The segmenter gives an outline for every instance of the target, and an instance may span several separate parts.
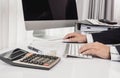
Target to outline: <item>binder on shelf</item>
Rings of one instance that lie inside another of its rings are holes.
[[[110,24],[102,23],[97,21],[91,22],[87,20],[88,21],[85,20],[83,21],[82,21],[76,24],[76,31],[81,32],[88,32],[89,33],[98,32],[110,30],[115,28],[119,28],[120,26],[120,25],[116,24],[112,25],[114,24]]]

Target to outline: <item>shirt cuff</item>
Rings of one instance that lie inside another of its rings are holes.
[[[116,61],[120,61],[120,56],[116,48],[112,46],[110,48],[111,60]]]
[[[86,34],[87,39],[87,43],[92,43],[93,42],[93,38],[91,34]]]

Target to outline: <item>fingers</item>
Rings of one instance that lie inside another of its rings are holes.
[[[96,54],[97,50],[95,44],[96,43],[91,43],[81,46],[80,50],[79,48],[79,53],[84,54],[82,55],[87,55],[98,56]]]
[[[82,46],[81,47],[79,50],[80,53],[82,53],[88,50],[93,48],[93,47],[92,43],[87,44]]]
[[[69,39],[71,36],[72,38],[74,34],[72,33],[67,34],[64,38],[65,39]]]
[[[76,33],[71,33],[67,34],[64,38],[64,39],[68,39],[74,37],[75,37]]]
[[[63,39],[66,40],[66,38],[68,42],[87,42],[87,40],[86,35],[83,35],[79,33],[74,32],[74,33],[67,34]]]
[[[89,49],[87,50],[80,54],[86,55],[89,55],[96,56],[95,53],[96,51],[93,49]]]
[[[81,54],[86,55],[90,55],[95,56],[106,59],[110,58],[110,53],[109,55],[110,50],[109,52],[110,48],[109,47],[103,44],[98,42],[93,42],[95,43],[91,43],[81,46],[80,50],[79,50]]]
[[[90,50],[86,50],[88,51],[84,51],[83,53],[80,54],[87,55],[91,55],[91,51]]]
[[[67,41],[72,42],[77,42],[79,41],[75,38],[71,38]]]

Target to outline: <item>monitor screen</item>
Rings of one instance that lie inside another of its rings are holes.
[[[77,22],[78,18],[77,13],[76,0],[22,0],[24,17],[26,28],[29,30],[35,30],[39,29],[52,28],[61,27],[72,26]]]

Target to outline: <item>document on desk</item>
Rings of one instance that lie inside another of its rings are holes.
[[[33,48],[37,49],[43,53],[41,54],[50,55],[56,55],[57,53],[58,48],[59,49],[61,45],[58,45],[62,43],[58,43],[59,41],[54,40],[56,41],[41,40],[36,40],[34,41],[27,46],[35,47]]]

